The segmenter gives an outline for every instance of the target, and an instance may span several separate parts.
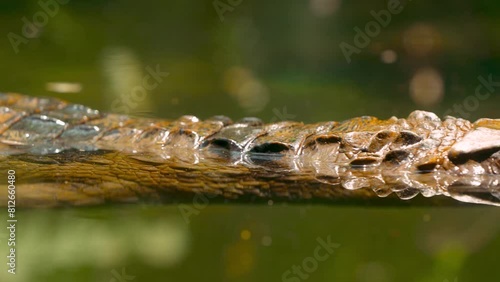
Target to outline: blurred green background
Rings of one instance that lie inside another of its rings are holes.
[[[292,119],[308,122],[346,119],[354,116],[369,115],[387,118],[393,115],[405,117],[414,109],[434,110],[439,116],[450,114],[474,120],[481,117],[499,118],[500,96],[494,87],[476,92],[481,77],[500,82],[500,20],[500,4],[492,1],[401,1],[400,13],[391,15],[390,21],[373,32],[365,46],[355,45],[356,26],[363,31],[380,11],[388,9],[388,1],[305,0],[301,1],[228,0],[206,1],[131,1],[63,0],[25,1],[3,1],[0,6],[0,91],[57,97],[103,110],[143,116],[174,118],[184,114],[193,114],[203,118],[222,113],[235,119],[256,115],[266,121]],[[329,237],[341,246],[309,276],[307,281],[497,281],[500,277],[494,266],[500,244],[500,212],[489,207],[455,208],[432,207],[406,208],[307,206],[308,205],[210,205],[186,222],[177,206],[123,206],[58,210],[23,210],[18,213],[18,274],[10,276],[4,263],[0,281],[282,281],[282,274],[313,254],[318,238]],[[147,90],[143,79],[157,68],[168,73],[156,81],[149,79]],[[347,61],[340,46],[344,42],[359,49]],[[0,233],[0,250],[7,253],[5,228]],[[121,277],[122,269],[131,277]]]

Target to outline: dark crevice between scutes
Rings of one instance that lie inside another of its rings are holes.
[[[350,166],[354,168],[359,168],[373,165],[377,163],[378,161],[378,159],[374,158],[359,158],[350,162]]]
[[[410,153],[406,151],[402,150],[395,150],[387,153],[383,161],[385,162],[389,162],[395,164],[399,164],[404,161],[409,157]]]
[[[412,132],[402,131],[404,132],[401,132],[397,138],[396,137],[395,143],[404,145],[405,146],[416,144],[422,140],[422,137],[419,136]]]
[[[269,154],[280,154],[289,150],[290,150],[290,147],[284,144],[280,143],[266,143],[259,145],[255,146],[249,151],[250,153]]]
[[[456,165],[460,165],[465,163],[470,160],[476,161],[476,162],[480,163],[490,158],[494,154],[499,151],[500,151],[500,146],[499,146],[473,152],[454,154],[449,153],[448,158]]]
[[[231,140],[227,139],[218,138],[216,139],[207,140],[200,145],[200,148],[203,148],[208,147],[213,149],[231,151],[241,151],[241,148]]]
[[[428,162],[426,163],[425,163],[417,165],[417,168],[418,172],[424,174],[424,173],[428,173],[433,172],[437,165],[437,162]]]
[[[284,144],[280,143],[265,143],[260,145],[255,146],[249,150],[248,155],[249,159],[255,164],[278,168],[280,168],[275,166],[280,166],[276,162],[280,160],[286,152],[290,151],[290,147]]]
[[[321,136],[316,138],[315,140],[317,144],[323,144],[340,143],[342,140],[342,138],[338,136],[330,135],[332,136]]]

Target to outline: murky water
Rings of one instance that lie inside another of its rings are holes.
[[[287,1],[209,1],[205,2],[63,1],[48,0],[41,5],[36,1],[20,1],[3,4],[0,10],[0,34],[4,35],[0,45],[0,90],[58,97],[102,110],[134,115],[172,118],[191,113],[202,118],[222,114],[238,119],[245,116],[258,116],[267,121],[294,119],[306,122],[347,119],[354,116],[369,115],[387,118],[393,115],[405,117],[414,109],[432,110],[442,117],[447,114],[474,120],[481,117],[499,118],[498,106],[500,101],[496,80],[500,78],[496,32],[499,4],[478,1],[414,1],[402,5],[381,1],[310,0],[291,4]],[[154,206],[140,205],[71,209],[17,211],[17,275],[7,273],[8,229],[0,228],[0,249],[4,258],[0,281],[14,281],[233,281],[495,281],[500,277],[493,267],[500,244],[498,212],[496,208],[393,207],[284,205],[270,202],[266,205],[209,205],[210,199],[201,198],[186,206]],[[0,217],[7,227],[5,210]]]

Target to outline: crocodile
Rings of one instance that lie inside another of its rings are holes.
[[[357,117],[344,121],[330,121],[311,124],[289,121],[266,124],[257,118],[245,118],[236,122],[223,115],[201,120],[194,116],[183,116],[175,120],[140,118],[104,112],[54,98],[33,97],[15,93],[1,93],[0,101],[0,170],[15,176],[15,199],[19,207],[47,207],[89,205],[123,202],[208,202],[267,203],[271,201],[296,202],[393,204],[461,204],[468,203],[500,206],[500,119],[483,118],[473,122],[460,118],[446,116],[443,120],[433,113],[424,111],[414,111],[406,118],[393,117],[383,120],[368,116]],[[8,205],[8,184],[6,176],[0,194],[0,205]]]

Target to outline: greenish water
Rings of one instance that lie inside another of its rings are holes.
[[[484,86],[483,80],[500,81],[500,43],[498,39],[500,4],[489,1],[410,1],[374,36],[369,36],[365,47],[355,44],[356,27],[365,28],[382,9],[388,10],[388,1],[343,1],[337,0],[285,1],[219,1],[179,1],[74,1],[63,4],[49,16],[36,1],[12,1],[0,5],[0,90],[62,98],[103,110],[167,118],[193,113],[202,118],[222,114],[238,119],[244,116],[258,116],[268,122],[289,118],[306,122],[341,120],[360,115],[372,115],[380,117],[406,116],[414,109],[431,110],[442,116],[450,114],[474,120],[481,117],[499,118],[500,89],[495,85]],[[0,273],[0,281],[283,281],[422,281],[497,281],[500,275],[493,266],[500,246],[499,210],[485,207],[461,208],[429,207],[407,208],[259,205],[209,205],[190,217],[188,223],[177,206],[144,206],[140,205],[56,210],[19,210],[17,235],[19,255],[16,276],[6,273],[7,231],[0,229],[0,251],[5,254]],[[338,246],[324,260],[314,255],[320,241],[328,238]],[[340,47],[342,41],[354,47],[360,52],[351,54],[349,64]],[[46,24],[24,27],[23,17],[32,22],[44,13],[48,15]],[[294,265],[310,270],[301,275],[293,273]],[[158,68],[169,75],[152,76],[150,71]],[[61,82],[70,82],[69,91],[53,92],[62,88]]]

